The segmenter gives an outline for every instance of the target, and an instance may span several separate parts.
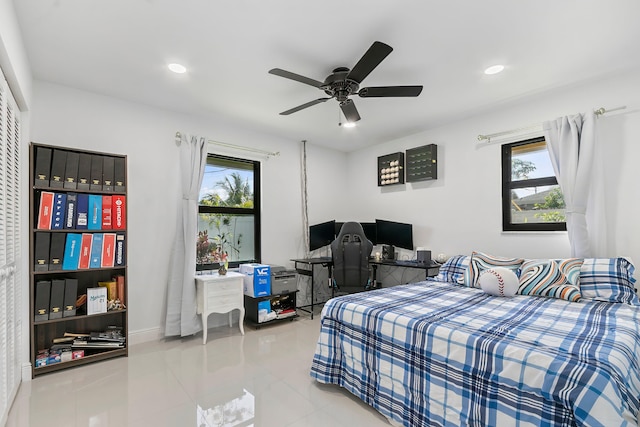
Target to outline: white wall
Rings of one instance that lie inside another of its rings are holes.
[[[513,129],[600,107],[612,108],[624,105],[630,107],[622,114],[612,113],[599,119],[599,140],[606,148],[604,159],[607,172],[607,195],[608,225],[616,242],[610,251],[611,256],[627,255],[640,262],[640,223],[636,220],[640,207],[640,188],[638,184],[637,161],[640,156],[640,75],[637,71],[542,94],[502,109],[490,111],[483,115],[461,120],[436,129],[349,154],[348,161],[351,209],[355,216],[366,218],[374,217],[414,223],[414,245],[430,248],[434,254],[467,254],[474,250],[486,251],[493,254],[529,257],[565,257],[570,255],[566,233],[505,233],[501,231],[501,164],[500,143],[479,144],[476,135]],[[438,144],[438,180],[381,188],[377,187],[376,171],[377,157],[431,143]]]
[[[201,135],[218,141],[280,152],[280,156],[262,159],[262,262],[291,266],[289,259],[303,256],[300,171],[300,142],[288,141],[243,130],[242,126],[215,119],[188,116],[48,83],[36,81],[34,87],[31,133],[32,141],[51,145],[124,154],[128,156],[128,230],[129,318],[132,343],[136,341],[136,334],[147,333],[157,336],[160,326],[164,324],[164,309],[170,249],[176,223],[177,203],[179,199],[177,148],[174,138],[176,131]],[[331,192],[321,190],[325,188],[341,188],[345,180],[346,154],[311,146],[307,157],[310,193],[314,192],[309,204],[310,216],[323,217],[331,213]],[[330,174],[326,174],[325,164],[339,164]],[[223,153],[243,157],[244,153],[226,151]]]
[[[0,0],[0,64],[16,101],[21,111],[27,110],[30,102],[32,80],[30,67],[24,47],[12,0]]]

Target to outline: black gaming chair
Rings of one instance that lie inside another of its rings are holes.
[[[373,248],[373,244],[367,239],[360,223],[356,222],[346,222],[342,227],[337,237],[331,244],[331,248],[333,263],[333,269],[334,285],[340,292],[359,292],[368,289],[369,283],[369,269],[368,260]]]

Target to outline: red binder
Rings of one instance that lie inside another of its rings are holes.
[[[51,224],[52,214],[54,199],[54,194],[55,193],[51,192],[41,191],[40,202],[38,220],[37,229],[46,230],[51,229]]]
[[[90,233],[83,233],[82,235],[80,253],[78,269],[88,269],[89,267],[92,242],[93,235]]]
[[[108,195],[102,195],[102,230],[108,230],[112,229],[112,196]]]
[[[103,233],[103,242],[101,264],[102,268],[110,267],[114,267],[114,257],[116,233]]]
[[[122,230],[126,228],[126,196],[122,195],[112,195],[112,229]]]

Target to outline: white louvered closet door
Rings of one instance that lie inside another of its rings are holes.
[[[20,382],[21,377],[19,353],[21,336],[20,307],[22,292],[20,288],[20,268],[21,258],[20,254],[21,236],[19,216],[20,210],[20,112],[0,69],[0,408],[1,420],[5,419]]]

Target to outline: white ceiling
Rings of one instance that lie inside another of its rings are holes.
[[[285,0],[14,0],[34,78],[203,117],[215,116],[246,127],[297,142],[301,140],[348,152],[412,134],[536,93],[640,66],[638,47],[640,40],[640,0],[386,0],[327,0],[320,2]],[[364,81],[361,86],[424,85],[424,90],[418,98],[354,98],[362,119],[354,129],[339,128],[339,107],[335,99],[284,117],[278,113],[325,95],[319,89],[267,73],[269,69],[277,67],[321,81],[337,66],[352,67],[376,39],[390,45],[395,49]],[[506,65],[504,73],[491,76],[482,74],[485,67],[498,63]],[[189,69],[180,76],[167,70],[166,64],[179,61]]]

